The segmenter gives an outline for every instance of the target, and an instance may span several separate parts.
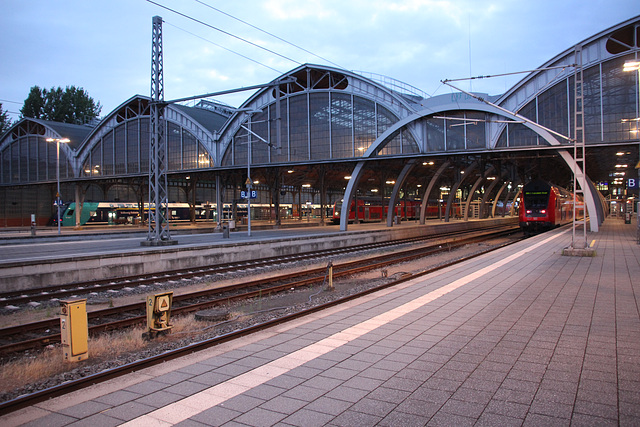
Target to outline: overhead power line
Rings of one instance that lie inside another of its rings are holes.
[[[214,45],[236,55],[253,62],[257,64],[272,70],[279,74],[283,74],[283,72],[249,57],[219,44],[198,35],[183,28],[177,26],[166,21],[165,22],[169,25],[173,27],[191,35],[204,41]]]
[[[148,2],[164,9],[188,19],[212,29],[239,40],[275,55],[299,65],[301,65],[301,63],[284,55],[278,53],[269,49],[247,40],[228,32],[209,24],[173,9],[163,5],[151,0],[145,0]]]
[[[193,0],[203,5],[224,15],[242,23],[289,45],[294,47],[335,66],[340,68],[344,68],[337,64],[304,48],[286,40],[272,33],[262,29],[248,22],[234,16],[217,8],[206,3],[200,0]]]

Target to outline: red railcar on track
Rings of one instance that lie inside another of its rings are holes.
[[[584,206],[582,200],[574,201],[573,193],[554,185],[541,180],[536,180],[528,183],[523,186],[520,200],[519,223],[524,232],[528,234],[547,230],[573,221],[573,215],[574,205],[577,210],[577,217],[582,218],[584,214]]]

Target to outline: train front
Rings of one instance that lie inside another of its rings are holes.
[[[553,205],[550,209],[550,197],[552,194],[552,187],[549,183],[539,180],[528,182],[523,187],[521,197],[521,203],[519,217],[519,226],[527,233],[538,232],[547,229],[552,228],[554,224],[553,217]]]

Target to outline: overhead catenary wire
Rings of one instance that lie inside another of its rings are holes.
[[[184,32],[202,40],[241,57],[262,66],[278,73],[279,74],[283,74],[283,72],[263,63],[256,60],[233,50],[212,41],[207,39],[187,30],[169,22],[165,21],[164,22],[173,27]]]
[[[206,3],[200,0],[193,0],[202,5],[218,12],[228,17],[240,22],[274,38],[296,48],[300,50],[335,66],[339,68],[345,68],[338,64],[312,52],[304,48],[286,40],[272,33],[262,29],[248,22],[234,16],[217,8]]]
[[[246,43],[280,57],[284,59],[292,62],[298,65],[302,65],[302,63],[286,56],[252,42],[229,32],[223,30],[212,25],[192,17],[176,10],[156,2],[152,0],[145,0],[148,2],[171,12],[200,24]]]

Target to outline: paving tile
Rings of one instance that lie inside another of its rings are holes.
[[[102,413],[98,413],[88,417],[69,424],[67,426],[80,427],[114,427],[121,424],[123,422],[118,419],[110,417],[107,415]]]
[[[118,390],[120,391],[113,392],[106,395],[100,396],[92,400],[96,402],[103,403],[110,406],[117,406],[123,404],[141,397],[140,394],[124,390]]]
[[[397,411],[393,411],[380,421],[377,425],[383,427],[395,427],[399,426],[406,427],[423,427],[428,420],[429,419],[422,416],[403,412],[395,410]]]
[[[202,423],[189,419],[188,419],[173,425],[175,426],[173,427],[207,427],[210,425],[208,424]]]
[[[183,381],[185,381],[195,376],[194,374],[186,373],[188,372],[173,371],[159,376],[154,378],[154,382],[155,381],[169,385],[173,385]]]
[[[453,426],[460,427],[473,426],[476,421],[475,418],[461,416],[444,412],[439,412],[431,418],[429,422],[429,426]]]
[[[497,426],[504,427],[517,427],[522,426],[523,420],[519,418],[513,418],[506,415],[497,414],[484,412],[477,420],[473,427],[493,427]]]
[[[191,417],[190,419],[197,422],[200,422],[208,426],[220,426],[242,415],[242,413],[231,409],[220,406],[214,406],[214,407],[207,409],[202,412]]]
[[[325,394],[328,391],[320,389],[307,386],[303,385],[299,385],[282,394],[282,396],[290,397],[310,402]]]
[[[210,387],[209,385],[190,381],[184,381],[168,387],[164,391],[171,393],[177,394],[185,397],[197,393]]]
[[[318,412],[305,408],[304,408],[288,416],[281,421],[282,425],[305,427],[319,427],[327,425],[334,417],[327,413]]]
[[[551,416],[541,414],[533,413],[529,413],[525,419],[522,427],[568,427],[571,425],[571,421],[568,419],[562,419]]]
[[[557,418],[570,419],[573,411],[573,405],[556,402],[543,401],[534,399],[529,409],[530,413],[545,415]]]
[[[234,421],[252,426],[259,427],[268,427],[273,425],[279,421],[283,420],[287,415],[278,412],[270,411],[260,408],[255,408],[246,412],[234,419]]]
[[[325,395],[325,397],[342,400],[349,402],[354,403],[356,402],[369,393],[369,390],[365,390],[349,387],[342,385],[332,390]]]
[[[174,393],[170,393],[163,390],[159,391],[143,396],[135,400],[135,402],[154,407],[155,408],[161,408],[184,398],[185,397]]]
[[[289,415],[299,410],[309,403],[306,401],[300,400],[288,397],[283,396],[279,396],[275,398],[265,402],[259,406],[264,409],[272,411],[284,413]]]
[[[103,413],[111,417],[126,421],[132,420],[138,417],[148,413],[156,409],[155,407],[138,402],[134,401],[132,402],[128,402],[118,406],[116,406]]]
[[[88,401],[66,408],[62,409],[58,411],[60,414],[70,416],[79,419],[84,418],[111,408],[111,406],[100,402],[92,401]]]
[[[354,404],[349,408],[349,411],[354,411],[372,415],[383,418],[394,409],[397,405],[393,403],[372,399],[368,396],[360,400]]]
[[[423,381],[405,378],[393,377],[383,383],[384,387],[403,391],[412,392],[419,388],[423,383]]]
[[[618,409],[617,405],[608,405],[586,401],[578,399],[575,403],[574,410],[574,415],[577,413],[584,415],[587,415],[617,421],[618,417]]]
[[[500,400],[494,398],[489,402],[484,411],[484,412],[493,414],[497,414],[506,416],[517,419],[524,420],[529,410],[529,404],[518,403],[514,401]]]
[[[466,417],[471,417],[477,419],[481,414],[485,408],[485,404],[473,402],[468,401],[458,400],[452,397],[441,407],[440,412],[445,412],[450,414],[463,416]]]
[[[375,425],[381,421],[382,417],[362,413],[349,410],[347,410],[333,419],[331,422],[332,426],[350,427],[357,426],[371,426]]]
[[[343,400],[335,398],[331,398],[326,396],[321,396],[321,397],[307,404],[306,409],[324,414],[328,414],[336,416],[343,412],[353,405],[354,403]]]
[[[78,420],[76,418],[58,413],[48,413],[45,417],[38,419],[22,424],[23,427],[41,427],[46,425],[48,427],[59,427],[66,426]]]

